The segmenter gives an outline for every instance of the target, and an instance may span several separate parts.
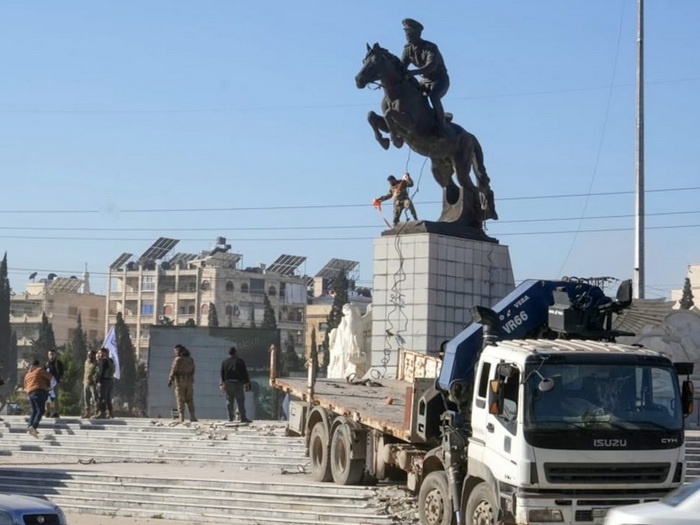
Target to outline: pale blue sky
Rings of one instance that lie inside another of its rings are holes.
[[[107,266],[123,251],[141,255],[158,236],[182,239],[174,251],[196,252],[212,247],[216,236],[225,236],[247,266],[273,262],[281,253],[308,256],[305,271],[313,275],[332,257],[359,260],[361,284],[372,285],[372,240],[385,226],[370,201],[386,191],[386,175],[408,169],[419,184],[415,200],[420,218],[437,219],[441,194],[422,158],[404,149],[381,150],[365,120],[366,112],[378,109],[381,93],[354,87],[367,42],[378,42],[399,55],[405,42],[400,20],[410,16],[425,24],[424,38],[439,44],[451,76],[451,89],[443,101],[446,109],[481,141],[501,220],[488,222],[488,233],[510,247],[516,280],[566,275],[632,277],[635,147],[636,0],[449,1],[203,1],[38,2],[0,1],[0,165],[4,190],[0,214],[0,250],[8,251],[12,288],[21,292],[31,271],[79,274],[87,262],[95,291],[104,291]],[[697,153],[700,130],[700,47],[697,42],[700,8],[698,0],[646,0],[646,77],[647,297],[667,296],[671,288],[681,287],[689,264],[700,262],[700,182]]]

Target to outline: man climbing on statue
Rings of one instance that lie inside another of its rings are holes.
[[[400,221],[400,216],[404,209],[408,209],[413,217],[413,220],[418,220],[414,206],[408,194],[407,188],[412,187],[414,183],[407,171],[399,182],[392,174],[387,179],[390,185],[388,193],[378,198],[374,199],[373,204],[375,208],[381,208],[380,203],[389,199],[393,198],[393,225],[396,226]]]
[[[450,84],[448,73],[442,56],[437,46],[433,43],[422,39],[423,25],[413,19],[407,18],[402,21],[407,41],[403,51],[402,62],[405,66],[414,65],[418,69],[408,70],[409,75],[422,77],[421,83],[425,89],[435,113],[437,123],[438,135],[445,129],[445,113],[441,100],[448,91]]]

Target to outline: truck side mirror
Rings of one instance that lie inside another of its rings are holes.
[[[691,381],[687,380],[682,382],[682,389],[681,396],[683,407],[683,412],[684,416],[692,414],[694,409],[694,385]]]

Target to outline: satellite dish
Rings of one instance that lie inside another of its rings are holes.
[[[47,276],[47,280],[50,281],[51,281],[57,277],[58,276],[54,273],[49,273]]]
[[[38,272],[34,272],[29,275],[29,279],[34,280],[38,274]]]

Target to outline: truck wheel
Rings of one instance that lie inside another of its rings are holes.
[[[335,483],[342,485],[357,485],[361,481],[364,469],[364,459],[351,459],[352,447],[352,433],[350,427],[346,424],[340,424],[335,430],[333,434],[330,448],[331,468],[332,476]]]
[[[495,495],[489,485],[485,482],[481,482],[473,489],[468,498],[466,506],[465,518],[467,523],[471,523],[471,525],[495,525],[497,522],[498,512],[498,508]]]
[[[419,493],[419,517],[421,525],[452,525],[456,523],[452,506],[449,489],[448,479],[445,471],[440,470],[431,472],[426,476],[421,485]]]
[[[323,482],[327,482],[333,479],[331,472],[329,457],[330,452],[329,439],[325,426],[321,420],[313,426],[310,437],[309,446],[309,453],[311,466],[312,478],[316,481]]]

